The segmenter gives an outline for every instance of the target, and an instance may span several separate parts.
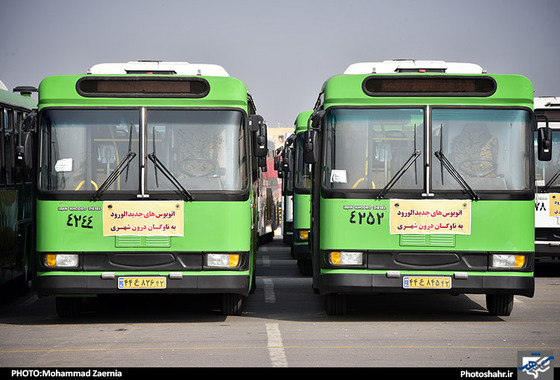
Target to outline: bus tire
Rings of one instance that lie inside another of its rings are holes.
[[[82,297],[56,297],[56,310],[58,315],[63,318],[70,318],[75,317],[80,314],[81,310],[82,302]]]
[[[330,293],[325,296],[325,307],[327,315],[338,316],[345,315],[347,311],[347,300],[346,296],[342,294]]]
[[[241,315],[245,297],[241,295],[237,294],[222,294],[222,314],[225,315],[237,315],[237,316]]]
[[[495,316],[509,316],[512,311],[514,302],[514,298],[513,294],[487,294],[486,299],[487,309],[490,315]]]

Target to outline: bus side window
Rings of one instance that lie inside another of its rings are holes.
[[[17,147],[20,143],[20,138],[23,136],[20,130],[20,126],[22,119],[22,111],[14,111],[12,115],[13,116],[12,121],[13,139],[12,143],[13,153],[14,177],[14,182],[18,184],[24,184],[24,170],[23,165],[18,164],[17,155]]]
[[[14,129],[13,124],[13,110],[5,110],[4,115],[4,158],[5,166],[6,184],[14,184],[14,163],[13,134]]]

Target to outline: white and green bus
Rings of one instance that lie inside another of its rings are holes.
[[[509,315],[513,309],[514,295],[534,296],[534,227],[535,169],[533,143],[536,121],[533,109],[533,85],[523,76],[487,74],[479,65],[436,61],[397,61],[354,63],[342,74],[328,79],[320,92],[306,144],[307,162],[313,163],[311,226],[313,285],[326,299],[327,314],[344,314],[347,309],[347,295],[358,294],[436,292],[450,294],[485,293],[489,313],[493,315]],[[551,142],[546,138],[537,145],[545,146]]]
[[[267,154],[266,126],[243,82],[231,76],[221,66],[180,62],[139,61],[135,62],[94,65],[86,75],[68,75],[48,77],[41,82],[39,89],[37,124],[37,214],[36,291],[41,296],[55,296],[58,313],[62,316],[73,316],[79,313],[83,297],[94,297],[101,294],[218,294],[222,296],[222,313],[240,315],[245,300],[254,287],[257,246],[257,185],[261,170],[257,162]]]

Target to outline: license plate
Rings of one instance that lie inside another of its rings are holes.
[[[166,289],[166,277],[118,277],[118,289]]]
[[[452,286],[451,277],[439,276],[403,276],[403,288],[408,289],[451,289]]]

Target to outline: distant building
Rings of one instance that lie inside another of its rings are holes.
[[[294,132],[294,127],[271,127],[269,126],[267,131],[268,135],[268,139],[273,141],[275,145],[275,149],[279,147],[284,145],[285,140],[286,136]]]

